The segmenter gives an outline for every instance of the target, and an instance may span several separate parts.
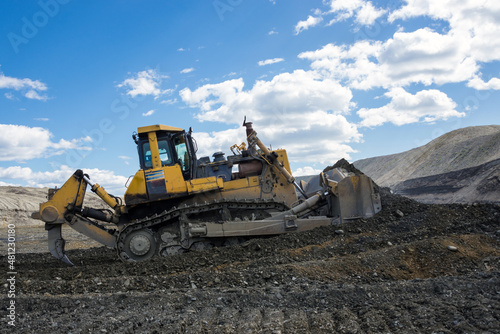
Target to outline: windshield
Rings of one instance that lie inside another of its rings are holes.
[[[183,171],[185,171],[189,170],[189,165],[190,161],[185,139],[184,136],[178,135],[180,136],[175,137],[174,140],[175,148],[178,160],[180,164]]]
[[[162,163],[162,166],[169,165],[172,163],[172,158],[169,147],[167,139],[159,139],[158,142],[158,146],[160,159]],[[151,168],[153,167],[151,151],[149,142],[144,142],[143,145],[144,164],[145,168]]]

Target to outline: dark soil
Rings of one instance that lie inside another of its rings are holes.
[[[374,217],[310,231],[263,239],[254,239],[238,245],[154,259],[144,263],[121,263],[112,249],[94,248],[66,252],[76,267],[70,267],[46,254],[17,254],[16,333],[25,333],[269,333],[500,333],[500,206],[488,204],[468,205],[425,205],[382,189],[383,211]],[[6,306],[9,301],[4,293],[1,304]]]
[[[395,193],[410,197],[424,203],[436,203],[434,204],[479,202],[486,203],[500,203],[500,158],[481,165],[446,173],[411,179],[399,183],[392,188]]]
[[[326,173],[331,170],[337,168],[341,168],[347,171],[356,175],[360,175],[364,174],[351,163],[349,163],[346,159],[342,158],[343,159],[338,160],[334,165],[326,167],[322,172]]]

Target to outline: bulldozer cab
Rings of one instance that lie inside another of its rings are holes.
[[[143,127],[138,128],[138,134],[133,137],[137,145],[141,170],[146,170],[170,166],[179,165],[185,180],[189,180],[195,177],[195,167],[196,157],[195,146],[190,131],[186,133],[183,129],[162,125],[155,125],[151,126]]]

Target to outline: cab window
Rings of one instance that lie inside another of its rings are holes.
[[[144,144],[143,142],[143,151],[142,149],[144,156],[144,164],[145,168],[152,168],[152,159],[149,142],[145,142]]]
[[[162,161],[162,165],[170,165],[172,162],[170,151],[168,145],[168,141],[164,139],[162,140],[158,140],[158,144],[160,159]]]
[[[185,139],[183,136],[176,136],[174,140],[177,157],[183,171],[188,171],[189,169],[189,155],[188,153],[186,144]]]
[[[158,147],[160,159],[162,163],[162,166],[169,165],[172,163],[172,158],[169,147],[167,139],[159,139],[158,142]],[[153,166],[152,160],[152,156],[149,142],[144,142],[143,145],[143,150],[142,150],[144,158],[144,164],[145,168],[152,168]]]

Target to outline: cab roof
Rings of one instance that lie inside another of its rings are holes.
[[[142,127],[138,127],[138,132],[139,134],[144,133],[160,131],[175,132],[182,132],[183,130],[184,129],[165,125],[157,124],[155,125],[151,125]]]

